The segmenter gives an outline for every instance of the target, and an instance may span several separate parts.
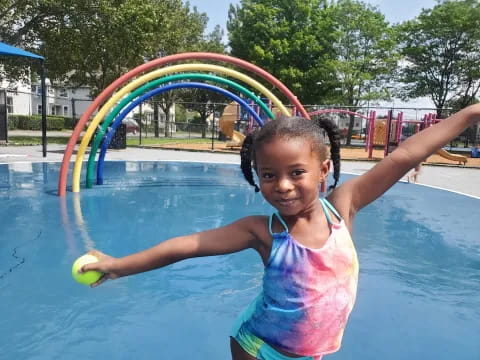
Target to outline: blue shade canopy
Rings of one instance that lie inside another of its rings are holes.
[[[0,56],[17,56],[34,58],[44,60],[44,57],[34,54],[13,46],[0,42]]]

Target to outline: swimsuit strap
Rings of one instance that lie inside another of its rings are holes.
[[[276,216],[278,220],[283,226],[288,233],[288,227],[283,219],[280,215],[279,213],[273,213],[269,218],[269,231],[272,236],[274,235],[272,228],[273,217]]]
[[[333,223],[329,212],[328,209],[340,220],[342,220],[342,218],[339,214],[337,210],[332,206],[328,200],[324,198],[320,198],[320,202],[323,209],[325,215],[329,224],[332,225]],[[279,213],[273,213],[269,218],[269,231],[272,237],[274,233],[272,228],[273,218],[275,216],[276,216],[279,222],[280,222],[287,232],[289,231],[288,226]]]
[[[342,220],[342,218],[334,207],[330,203],[326,198],[320,198],[320,202],[321,204],[326,217],[329,224],[332,225],[333,223],[329,212],[328,209],[340,220]]]

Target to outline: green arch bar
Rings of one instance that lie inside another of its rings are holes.
[[[274,119],[274,115],[265,103],[257,96],[252,92],[239,84],[233,81],[220,77],[212,75],[196,73],[185,73],[183,74],[179,74],[167,76],[150,82],[140,87],[125,98],[112,110],[102,123],[92,143],[87,166],[86,183],[86,188],[92,188],[93,184],[95,168],[95,157],[98,149],[103,139],[107,129],[114,119],[120,112],[127,105],[135,98],[142,95],[145,92],[153,88],[165,83],[186,79],[198,79],[207,80],[223,84],[232,87],[252,100],[262,108],[269,118]]]

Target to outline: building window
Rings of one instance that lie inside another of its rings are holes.
[[[59,91],[59,97],[66,97],[64,98],[68,97],[68,93],[66,88],[60,88]]]
[[[34,95],[41,96],[42,89],[41,86],[36,85],[32,85],[31,88],[31,93]]]
[[[63,116],[68,116],[68,106],[63,106]]]
[[[52,112],[49,114],[54,115],[60,115],[60,111],[62,108],[58,105],[52,105]]]
[[[42,113],[42,106],[43,105],[39,104],[37,106],[37,114],[41,115]]]
[[[6,106],[7,112],[8,114],[12,114],[13,112],[13,97],[7,96],[6,101]]]

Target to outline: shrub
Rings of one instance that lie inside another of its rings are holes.
[[[37,130],[37,131],[42,129],[42,120],[41,115],[8,115],[8,129],[11,130],[19,129],[20,130]],[[55,130],[59,131],[64,129],[66,124],[71,123],[71,119],[66,117],[58,116],[47,116],[47,130]]]

